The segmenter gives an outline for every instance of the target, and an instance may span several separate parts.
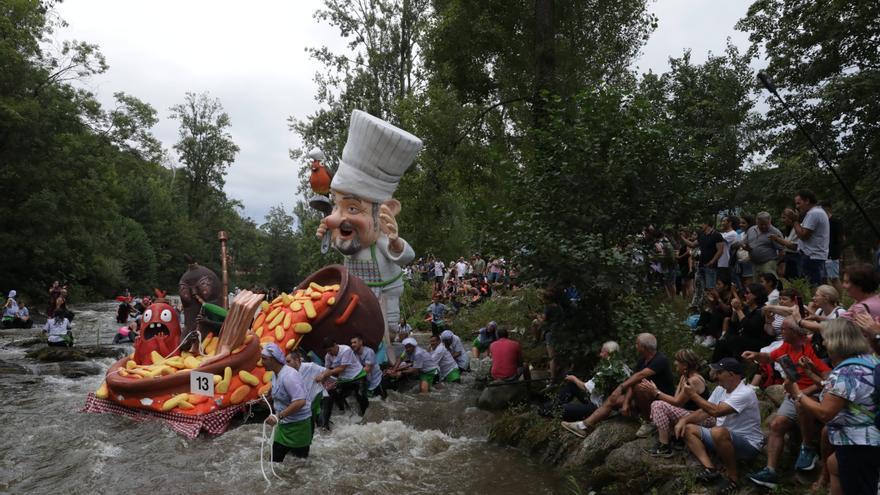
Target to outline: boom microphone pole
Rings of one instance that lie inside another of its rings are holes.
[[[775,86],[768,76],[763,72],[758,72],[758,78],[766,89],[776,97],[789,115],[794,121],[798,129],[806,138],[827,168],[838,182],[849,199],[856,207],[872,230],[876,237],[880,240],[880,232],[866,212],[850,190],[837,173],[834,167],[827,158],[823,149],[813,140],[811,136],[806,130],[800,120],[779,94]]]

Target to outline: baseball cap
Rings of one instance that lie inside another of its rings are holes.
[[[447,340],[452,339],[454,335],[452,331],[448,330],[444,330],[440,335],[440,339],[443,340]]]
[[[402,343],[405,347],[407,345],[418,346],[417,340],[411,337],[408,337],[402,341]]]
[[[741,363],[734,358],[729,357],[722,359],[716,363],[710,364],[710,368],[713,370],[718,371],[722,370],[731,372],[741,376],[744,374]]]

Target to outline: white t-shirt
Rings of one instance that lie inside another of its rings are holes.
[[[352,349],[346,345],[339,344],[337,355],[333,356],[328,352],[325,357],[325,364],[328,369],[333,369],[345,365],[345,369],[338,377],[339,380],[351,380],[360,373],[363,369],[362,365]]]
[[[357,354],[359,360],[365,368],[367,364],[371,365],[371,369],[367,376],[368,390],[373,390],[381,384],[382,378],[382,372],[376,358],[376,353],[371,347],[363,346],[360,353]]]
[[[445,266],[443,262],[437,261],[434,264],[434,276],[437,277],[442,277],[444,276],[444,272]]]
[[[812,233],[809,239],[800,239],[799,246],[800,251],[811,259],[816,260],[826,260],[828,256],[830,237],[830,225],[828,217],[823,208],[819,206],[814,206],[806,214],[800,225],[805,229],[810,229]]]
[[[326,396],[329,395],[325,390],[323,384],[315,382],[315,378],[321,373],[325,372],[326,368],[314,363],[308,362],[302,362],[300,365],[299,372],[302,378],[304,387],[308,398],[313,399],[318,395]]]
[[[727,404],[737,412],[717,418],[716,426],[722,426],[728,429],[732,435],[735,434],[740,436],[757,449],[762,449],[764,438],[761,428],[760,412],[757,398],[754,390],[742,380],[734,391],[729,393],[721,386],[716,387],[707,402],[718,405],[722,402]]]
[[[459,262],[455,264],[456,270],[456,275],[459,277],[464,277],[467,273],[467,266],[465,262]]]
[[[441,343],[430,353],[438,365],[440,372],[440,378],[443,379],[452,371],[458,367],[457,363],[445,346]]]
[[[721,235],[724,240],[725,244],[724,250],[718,260],[717,265],[720,268],[730,267],[730,246],[737,241],[738,236],[735,230],[731,230],[726,232],[721,232]]]
[[[53,318],[46,321],[44,329],[48,334],[48,342],[52,342],[55,343],[64,341],[64,337],[68,332],[72,324],[66,317],[60,323]]]

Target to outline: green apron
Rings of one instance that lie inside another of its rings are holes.
[[[279,424],[275,430],[274,441],[287,447],[294,448],[298,448],[310,446],[312,437],[312,418],[307,418],[296,422]]]

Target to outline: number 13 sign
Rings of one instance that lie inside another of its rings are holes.
[[[197,395],[202,395],[212,397],[214,396],[214,387],[213,374],[193,371],[190,374],[190,393]]]

